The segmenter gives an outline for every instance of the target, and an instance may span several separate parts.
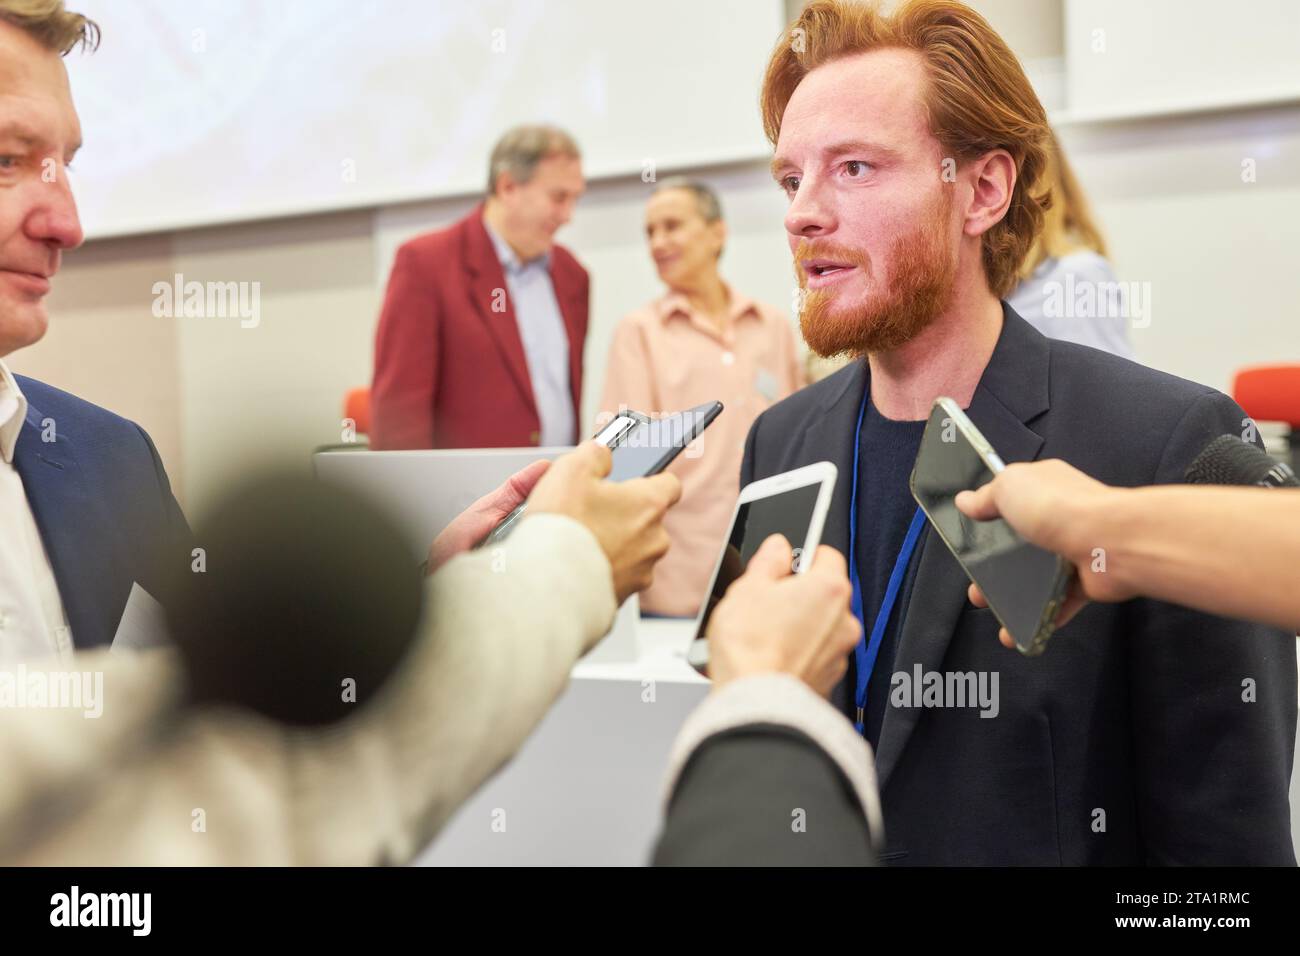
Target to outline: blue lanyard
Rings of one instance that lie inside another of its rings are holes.
[[[853,469],[849,523],[849,549],[848,564],[852,590],[852,610],[862,625],[864,635],[855,649],[856,673],[856,729],[861,734],[864,730],[868,685],[901,584],[925,521],[924,511],[919,506],[913,517],[889,578],[885,595],[872,627],[868,631],[864,614],[861,580],[858,574],[856,544],[858,521],[857,501],[859,484],[860,436],[869,394],[869,388],[864,391],[855,431]]]

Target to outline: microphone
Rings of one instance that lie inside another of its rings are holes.
[[[317,726],[340,720],[372,700],[412,643],[421,611],[422,576],[411,557],[408,542],[387,514],[355,492],[295,475],[268,473],[247,481],[223,497],[196,527],[193,543],[200,549],[171,560],[167,610],[172,639],[184,661],[193,703],[240,705],[286,725]]]
[[[1290,466],[1277,461],[1252,444],[1248,443],[1233,435],[1222,435],[1209,443],[1189,466],[1185,473],[1185,481],[1194,484],[1236,485],[1253,485],[1272,488],[1283,487],[1300,487],[1300,481]]]

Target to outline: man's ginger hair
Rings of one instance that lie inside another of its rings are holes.
[[[948,156],[959,164],[1001,148],[1015,160],[1016,177],[1010,204],[1004,217],[982,236],[982,263],[991,291],[1001,299],[1016,286],[1019,270],[1042,228],[1050,197],[1044,182],[1049,134],[1046,113],[1015,55],[981,15],[954,0],[910,0],[888,15],[875,6],[840,0],[813,0],[781,38],[770,59],[763,84],[760,103],[765,133],[774,146],[778,140],[783,114],[797,86],[808,73],[827,62],[869,51],[890,48],[916,51],[923,59],[928,82],[923,97],[930,128]]]

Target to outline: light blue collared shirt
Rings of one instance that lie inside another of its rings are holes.
[[[1061,257],[1045,259],[1034,272],[1005,298],[1019,315],[1048,337],[1090,346],[1135,361],[1134,351],[1128,335],[1128,307],[1121,294],[1115,301],[1108,295],[1111,289],[1123,289],[1106,259],[1087,249]],[[1091,293],[1091,305],[1081,309],[1076,307],[1076,291]]]
[[[550,252],[523,263],[511,247],[484,221],[484,225],[501,262],[524,350],[540,422],[539,444],[546,447],[573,445],[576,434],[576,424],[569,370],[570,343],[549,270]]]

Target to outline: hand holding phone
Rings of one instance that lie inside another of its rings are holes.
[[[1065,559],[1025,541],[1005,520],[976,521],[957,509],[954,498],[961,491],[981,487],[1006,467],[960,407],[951,398],[941,397],[935,401],[921,441],[910,482],[912,493],[938,534],[986,598],[991,609],[1022,653],[1031,656],[1041,653],[1055,629],[1058,611],[1066,599],[1075,568]]]
[[[709,632],[710,655],[709,675],[717,685],[756,674],[779,673],[797,677],[822,696],[827,696],[846,673],[848,658],[860,638],[861,626],[850,609],[851,588],[843,555],[829,546],[818,546],[809,560],[797,562],[787,538],[781,534],[772,534],[761,544],[744,573],[731,586],[711,617]],[[800,573],[791,572],[796,565],[804,570]]]
[[[488,533],[525,500],[551,465],[549,460],[542,459],[533,462],[510,477],[494,490],[476,500],[441,531],[431,545],[425,567],[425,574],[433,574],[451,558],[476,546]]]
[[[741,490],[727,536],[724,540],[703,605],[697,615],[695,638],[688,652],[688,660],[701,674],[706,673],[709,658],[708,631],[712,614],[732,584],[742,576],[761,545],[773,534],[782,536],[790,546],[790,572],[797,574],[807,570],[812,556],[820,543],[826,514],[838,471],[831,462],[821,462],[753,482]]]
[[[620,604],[632,594],[650,585],[655,564],[668,551],[669,539],[663,525],[664,514],[680,497],[680,483],[674,475],[663,474],[617,484],[607,480],[611,452],[594,442],[586,442],[573,452],[556,460],[538,483],[530,498],[532,514],[562,514],[582,524],[592,533],[610,563],[616,600]]]
[[[1125,600],[1137,594],[1117,585],[1118,579],[1089,565],[1092,545],[1080,540],[1074,529],[1093,526],[1085,515],[1108,507],[1112,489],[1063,461],[1053,459],[1028,463],[1013,463],[980,488],[959,492],[954,501],[959,510],[972,519],[986,521],[1001,517],[1028,541],[1073,561],[1077,571],[1054,623],[1059,630],[1092,599],[1111,601]],[[976,584],[970,584],[969,598],[976,607],[988,607],[988,602]],[[1002,643],[1011,649],[1016,643],[1004,627],[999,635]]]
[[[659,419],[653,419],[639,412],[624,409],[595,435],[593,440],[612,450],[612,460],[607,480],[617,482],[659,474],[716,419],[723,409],[722,403],[714,401]],[[504,518],[483,540],[479,546],[497,544],[504,540],[522,517],[528,505],[525,501]]]

